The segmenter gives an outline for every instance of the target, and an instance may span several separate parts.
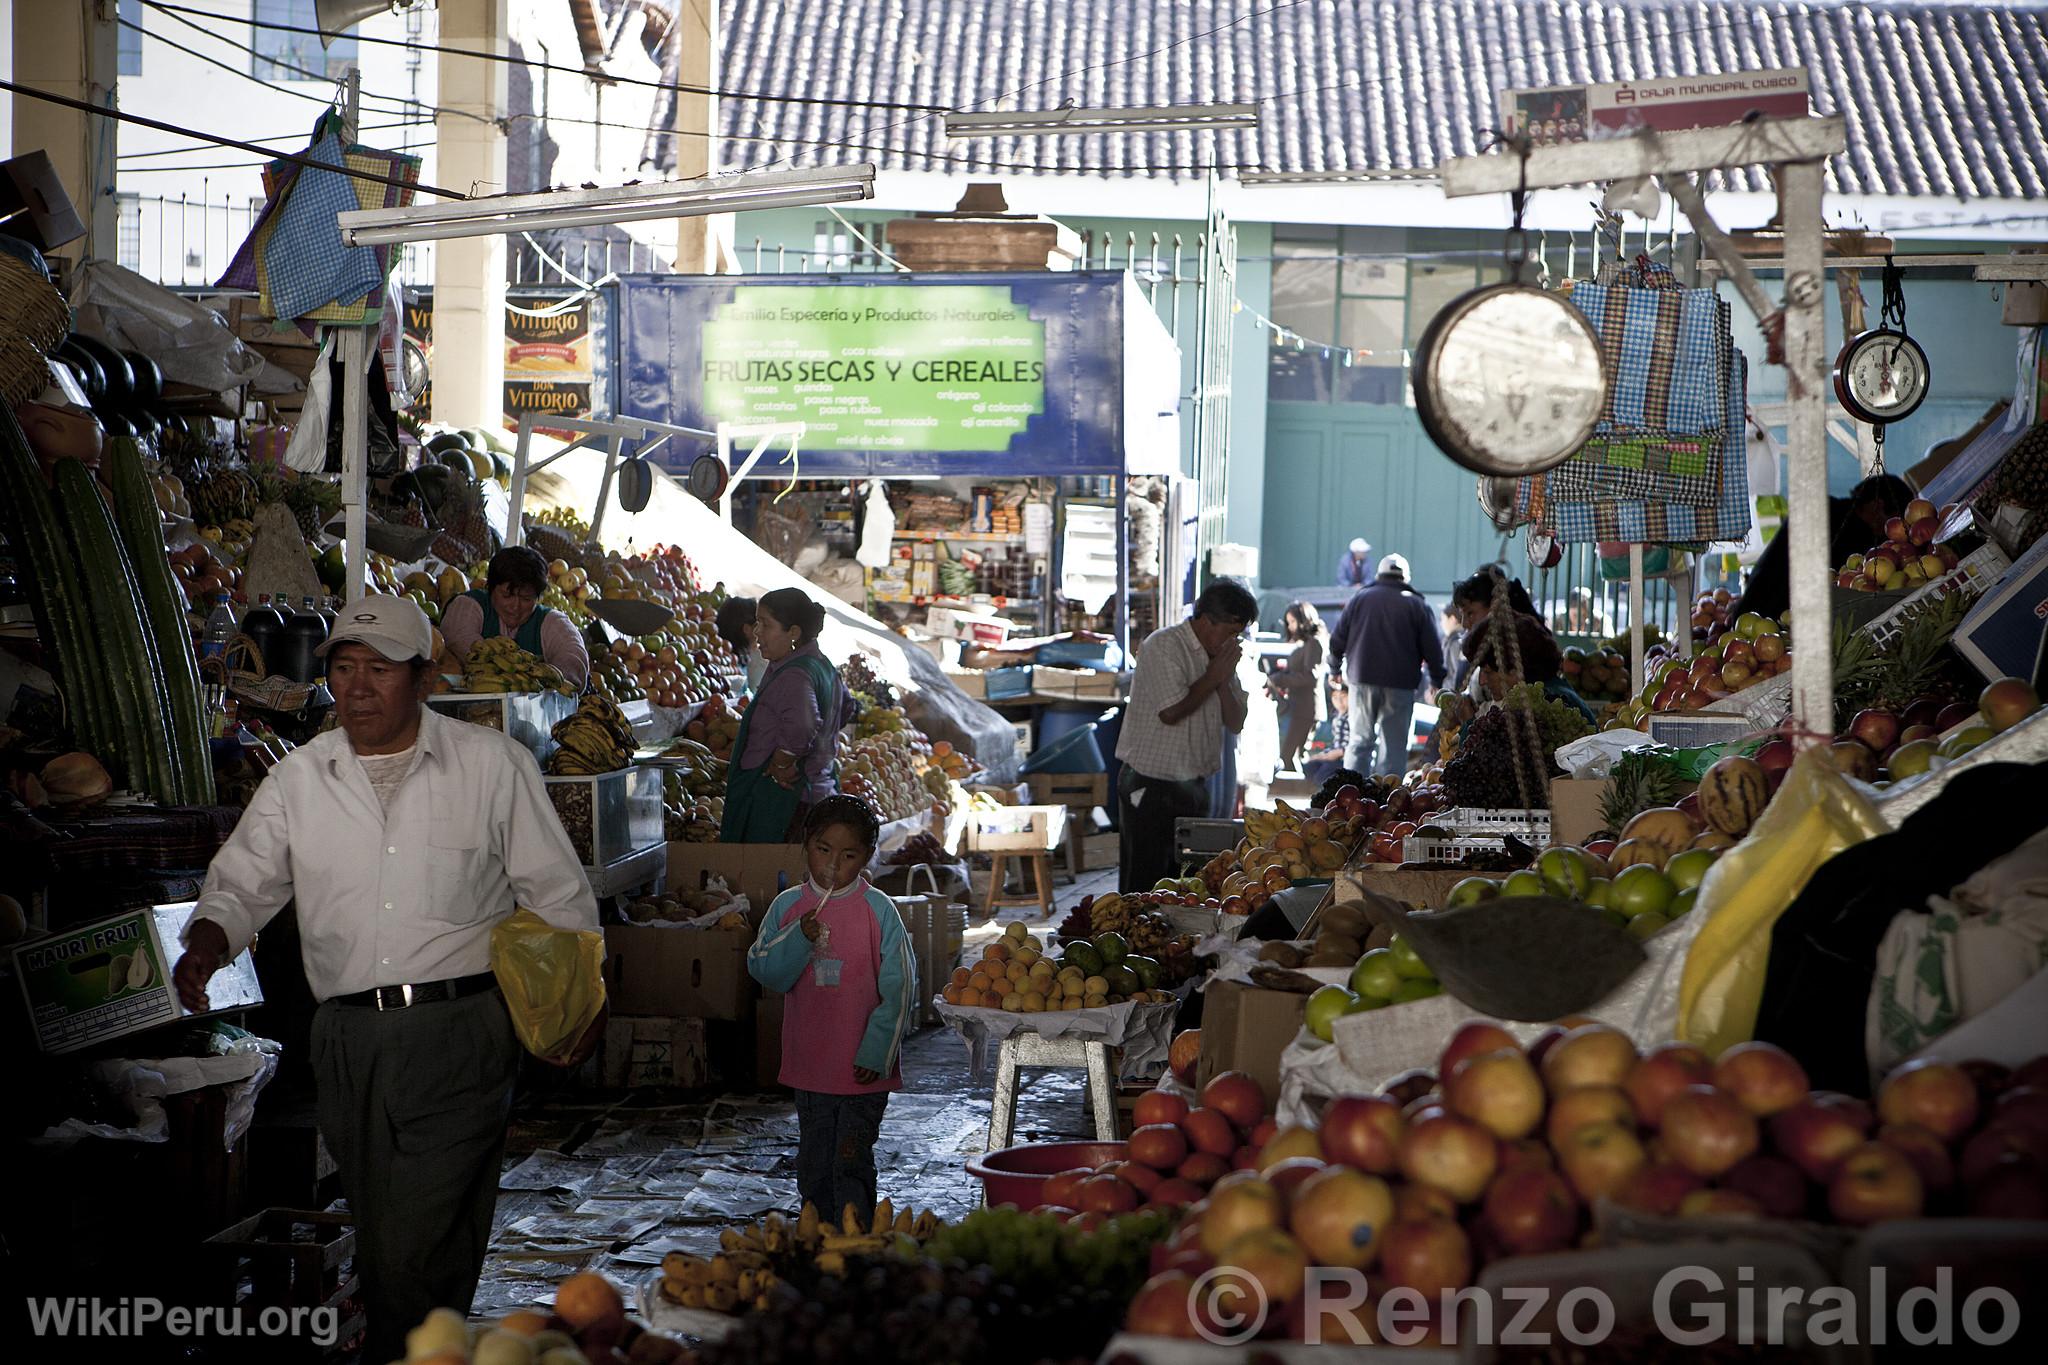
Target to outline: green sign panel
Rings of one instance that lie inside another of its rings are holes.
[[[137,911],[27,944],[15,949],[15,968],[22,981],[43,1049],[53,1052],[67,1051],[109,1037],[172,1021],[181,1014],[174,995],[167,989],[169,972],[149,911]]]
[[[1001,451],[1045,408],[1045,328],[1002,286],[810,286],[740,286],[703,329],[703,409],[715,422],[806,422],[805,446],[828,450]]]

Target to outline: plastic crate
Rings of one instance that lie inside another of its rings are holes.
[[[1886,644],[1903,629],[1903,616],[1925,601],[1963,591],[1978,595],[1990,589],[2011,566],[2011,560],[1995,545],[1987,543],[1958,562],[1956,568],[1918,588],[1884,613],[1865,624],[1861,629],[1880,645]]]
[[[1505,852],[1505,837],[1494,835],[1470,835],[1445,839],[1421,836],[1409,836],[1402,841],[1402,858],[1404,862],[1457,862],[1470,852]]]
[[[1550,813],[1547,809],[1481,808],[1459,807],[1432,813],[1419,823],[1444,826],[1460,837],[1484,835],[1496,837],[1513,834],[1527,842],[1548,841],[1550,831]]]

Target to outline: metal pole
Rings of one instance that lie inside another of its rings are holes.
[[[367,586],[367,411],[366,402],[367,364],[370,341],[369,328],[344,327],[339,340],[343,363],[342,428],[343,469],[342,498],[346,544],[345,553],[344,602],[364,597]],[[360,84],[358,71],[352,67],[347,76],[344,141],[354,141],[359,121]]]
[[[1787,533],[1791,604],[1797,645],[1793,652],[1793,717],[1806,738],[1794,739],[1799,746],[1824,743],[1834,734],[1833,713],[1830,602],[1832,579],[1828,557],[1830,535],[1827,488],[1827,405],[1822,219],[1823,161],[1784,163],[1779,178],[1780,215],[1786,235],[1784,341],[1790,411]]]

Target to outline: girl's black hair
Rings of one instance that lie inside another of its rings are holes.
[[[722,603],[715,613],[714,626],[717,634],[727,641],[744,661],[749,648],[743,628],[755,624],[757,603],[754,598],[747,596],[733,596]]]
[[[758,599],[757,610],[766,610],[782,627],[802,630],[801,645],[815,644],[825,623],[826,613],[824,606],[801,589],[791,587],[773,590]]]
[[[1497,566],[1483,566],[1472,577],[1459,583],[1453,590],[1453,602],[1472,602],[1490,609],[1497,581],[1505,576]],[[1507,578],[1509,606],[1515,612],[1532,616],[1539,615],[1525,588],[1519,579]]]
[[[878,845],[881,822],[879,814],[871,804],[861,798],[845,794],[836,794],[822,799],[811,808],[806,817],[804,829],[806,843],[832,825],[845,826],[853,832],[871,855]]]

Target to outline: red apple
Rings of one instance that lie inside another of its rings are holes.
[[[2048,1139],[2024,1128],[1995,1121],[1980,1132],[1971,1136],[1961,1147],[1957,1168],[1961,1183],[1972,1188],[1999,1162],[2009,1157],[2016,1157],[2048,1165]]]
[[[1573,1029],[1546,1053],[1543,1065],[1544,1081],[1554,1094],[1585,1085],[1623,1086],[1629,1071],[1637,1059],[1636,1049],[1626,1034],[1602,1024],[1590,1024]]]
[[[1876,708],[1868,708],[1858,712],[1851,721],[1848,733],[1850,737],[1862,742],[1871,752],[1881,754],[1887,752],[1897,744],[1900,726],[1898,717],[1890,711]]]
[[[1644,1165],[1636,1171],[1613,1197],[1620,1205],[1643,1212],[1667,1216],[1677,1213],[1685,1197],[1705,1186],[1702,1178],[1669,1160]]]
[[[1446,1089],[1447,1106],[1454,1112],[1477,1123],[1498,1138],[1511,1141],[1528,1135],[1542,1120],[1545,1107],[1545,1089],[1533,1066],[1518,1048],[1468,1057],[1455,1066]]]
[[[1624,1082],[1624,1089],[1643,1125],[1654,1129],[1660,1126],[1662,1111],[1669,1098],[1691,1086],[1707,1082],[1714,1071],[1714,1065],[1699,1048],[1684,1043],[1668,1042],[1654,1048],[1631,1066]]]
[[[1969,1190],[1968,1211],[1973,1217],[2048,1221],[2048,1164],[2017,1155],[2008,1155],[1986,1170]]]
[[[1910,528],[1902,516],[1893,516],[1886,521],[1884,531],[1888,541],[1898,544],[1910,543]]]
[[[1510,1254],[1527,1255],[1562,1249],[1569,1246],[1578,1228],[1579,1207],[1570,1187],[1555,1171],[1527,1167],[1502,1173],[1487,1187],[1483,1203],[1483,1218],[1492,1233]]]
[[[1671,1097],[1664,1106],[1661,1136],[1668,1155],[1684,1167],[1711,1179],[1722,1174],[1759,1148],[1757,1119],[1731,1096],[1708,1085],[1695,1085]]]
[[[1797,755],[1789,740],[1775,737],[1761,745],[1752,756],[1753,760],[1768,773],[1788,769]]]
[[[1843,1156],[1863,1143],[1869,1127],[1857,1121],[1851,1112],[1809,1098],[1771,1117],[1769,1125],[1773,1146],[1802,1170],[1810,1180],[1825,1183],[1831,1179]]]
[[[1160,1171],[1176,1170],[1189,1154],[1188,1139],[1181,1127],[1167,1122],[1135,1127],[1126,1145],[1132,1161]]]
[[[1204,1107],[1191,1110],[1179,1125],[1193,1151],[1228,1158],[1238,1145],[1237,1133],[1228,1118],[1218,1111]]]
[[[1530,1041],[1525,1050],[1531,1063],[1540,1069],[1544,1057],[1552,1046],[1566,1034],[1567,1030],[1557,1025],[1550,1025]],[[1581,845],[1588,852],[1592,852],[1590,845]]]
[[[1997,1125],[2023,1128],[2048,1140],[2048,1085],[2017,1082],[1999,1094],[1991,1110],[1990,1122]]]
[[[1268,1164],[1263,1171],[1264,1176],[1291,1206],[1295,1191],[1311,1177],[1330,1168],[1322,1160],[1307,1156],[1294,1156]]]
[[[1616,1123],[1633,1131],[1636,1125],[1635,1110],[1627,1094],[1618,1086],[1587,1086],[1569,1090],[1555,1097],[1546,1121],[1546,1136],[1552,1147],[1561,1150],[1565,1141],[1577,1128],[1596,1122]]]
[[[1922,1211],[1925,1197],[1922,1183],[1913,1164],[1903,1152],[1879,1142],[1867,1142],[1846,1153],[1828,1187],[1829,1209],[1839,1222],[1864,1226],[1891,1219],[1917,1217]]]
[[[1428,1300],[1469,1284],[1472,1274],[1472,1256],[1469,1238],[1456,1222],[1446,1218],[1427,1218],[1397,1222],[1387,1233],[1381,1248],[1379,1284],[1382,1290],[1404,1286],[1418,1291]]]
[[[1438,1077],[1447,1078],[1452,1076],[1458,1063],[1469,1057],[1487,1053],[1520,1048],[1513,1036],[1497,1024],[1484,1020],[1469,1020],[1456,1029],[1440,1057],[1437,1072]]]
[[[1785,1050],[1767,1042],[1753,1041],[1736,1045],[1723,1053],[1713,1068],[1712,1083],[1736,1099],[1749,1112],[1761,1119],[1789,1108],[1808,1097],[1810,1083],[1802,1065]]]
[[[1124,1322],[1125,1329],[1135,1335],[1176,1339],[1200,1340],[1193,1315],[1197,1294],[1195,1279],[1184,1270],[1167,1270],[1148,1279],[1129,1303]]]
[[[1152,1090],[1139,1097],[1134,1106],[1133,1115],[1134,1128],[1157,1124],[1178,1124],[1191,1109],[1185,1098],[1164,1091]]]
[[[1557,1154],[1562,1172],[1580,1198],[1590,1203],[1604,1196],[1617,1195],[1649,1161],[1633,1129],[1613,1122],[1596,1122],[1577,1127],[1567,1135]]]
[[[1174,1175],[1163,1180],[1153,1188],[1148,1197],[1148,1205],[1164,1208],[1183,1208],[1201,1199],[1204,1192],[1201,1187]]]
[[[1342,1166],[1325,1167],[1297,1185],[1290,1201],[1288,1228],[1318,1265],[1365,1269],[1378,1257],[1387,1234],[1394,1222],[1394,1197],[1385,1180]]]
[[[1985,687],[1979,697],[1978,708],[1995,734],[2017,724],[2040,708],[2040,699],[2031,685],[2017,677],[2002,677]]]
[[[1396,1076],[1382,1085],[1381,1094],[1400,1105],[1405,1105],[1418,1097],[1432,1093],[1436,1088],[1439,1079],[1435,1073],[1425,1069],[1412,1069]]]
[[[1395,1100],[1384,1096],[1347,1096],[1334,1100],[1325,1108],[1319,1129],[1326,1159],[1373,1174],[1386,1175],[1399,1169],[1399,1149],[1408,1126]]]
[[[1932,1131],[1915,1124],[1885,1124],[1877,1133],[1877,1140],[1900,1151],[1912,1162],[1925,1190],[1931,1195],[1947,1191],[1955,1182],[1955,1164],[1946,1145]]]
[[[1978,1112],[1977,1089],[1969,1075],[1954,1065],[1930,1059],[1907,1063],[1893,1070],[1881,1083],[1877,1098],[1878,1113],[1885,1123],[1917,1124],[1931,1131],[1944,1142],[1954,1142],[1974,1125]]]
[[[1478,1125],[1449,1113],[1422,1119],[1411,1126],[1401,1148],[1401,1171],[1409,1180],[1441,1189],[1463,1204],[1476,1200],[1495,1173],[1499,1155],[1494,1137]]]
[[[1909,525],[1928,518],[1938,518],[1939,510],[1935,504],[1925,498],[1915,498],[1908,502],[1902,512],[1902,517]]]
[[[1260,1150],[1246,1143],[1237,1148],[1231,1157],[1231,1166],[1233,1171],[1257,1172],[1260,1168]]]
[[[1755,1154],[1738,1163],[1721,1178],[1721,1187],[1755,1199],[1765,1214],[1771,1217],[1789,1219],[1803,1217],[1808,1203],[1808,1182],[1800,1169],[1785,1159],[1767,1154]]]
[[[1708,1188],[1691,1192],[1681,1202],[1677,1213],[1684,1217],[1706,1217],[1754,1219],[1763,1217],[1763,1207],[1752,1197],[1733,1190]]]
[[[1843,775],[1862,781],[1875,781],[1877,774],[1876,756],[1870,748],[1855,740],[1836,741],[1821,753]]]

